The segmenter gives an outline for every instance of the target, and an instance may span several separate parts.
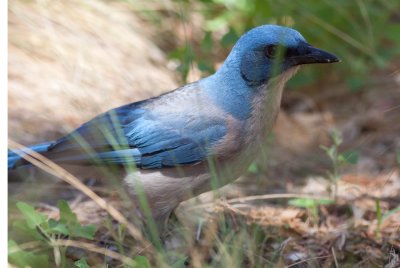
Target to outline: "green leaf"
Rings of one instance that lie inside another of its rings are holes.
[[[249,166],[248,171],[251,173],[258,173],[258,167],[256,163],[253,163]]]
[[[207,31],[201,43],[201,48],[203,52],[209,52],[211,51],[213,47],[213,43],[212,36],[211,32]]]
[[[388,211],[383,215],[382,220],[384,220],[391,216],[392,215],[396,213],[400,212],[400,207],[398,207],[393,209],[392,209]]]
[[[22,268],[28,267],[35,268],[45,268],[49,267],[48,255],[33,253],[21,249],[17,244],[15,241],[11,240],[8,242],[8,260],[11,264]]]
[[[70,233],[67,228],[66,225],[60,222],[53,219],[50,219],[49,222],[49,231],[55,233],[63,234],[66,235],[70,235]]]
[[[22,220],[16,220],[12,223],[13,229],[19,235],[27,236],[27,238],[35,240],[45,240],[45,239],[41,233],[40,234],[36,228],[30,228],[28,225],[26,220],[24,220],[20,219]]]
[[[150,267],[150,263],[148,259],[146,258],[148,257],[142,256],[138,255],[140,256],[136,256],[133,260],[135,261],[135,265],[133,266],[136,268],[148,268]]]
[[[78,260],[79,261],[74,262],[74,265],[79,268],[90,268],[85,258],[82,258]]]
[[[398,151],[397,154],[397,163],[400,164],[400,151]]]
[[[75,223],[73,224],[79,224],[77,217],[75,213],[73,213],[68,204],[65,200],[59,200],[57,204],[58,207],[60,212],[60,220],[58,220],[62,223],[67,224]]]
[[[297,207],[308,208],[315,207],[316,205],[316,204],[315,200],[311,199],[301,198],[297,198],[299,199],[295,199],[289,200],[289,204]]]
[[[215,71],[212,65],[209,65],[211,64],[205,61],[199,61],[198,60],[197,65],[200,71],[205,72],[211,73]]]
[[[358,162],[359,156],[359,152],[354,150],[350,150],[345,152],[344,151],[341,155],[343,156],[345,162],[352,164],[356,164]]]
[[[325,205],[331,204],[334,203],[334,200],[328,199],[319,199],[301,198],[296,198],[298,199],[293,199],[289,200],[289,204],[297,207],[308,208],[312,208],[320,204]]]
[[[56,230],[64,234],[69,235],[72,237],[77,237],[89,239],[93,239],[96,231],[96,225],[90,225],[82,226],[79,222],[76,215],[70,208],[68,204],[65,200],[60,200],[58,203],[58,207],[60,211],[60,223],[56,226]]]
[[[94,225],[88,225],[84,226],[78,225],[74,225],[76,226],[69,226],[70,234],[73,237],[79,237],[89,239],[93,239],[96,231],[96,226]]]
[[[316,199],[316,202],[320,205],[325,205],[334,204],[335,202],[335,200],[331,199]]]
[[[228,32],[224,35],[221,41],[222,46],[223,46],[227,47],[232,45],[237,41],[239,37],[234,29],[231,27]]]
[[[336,147],[334,146],[330,147],[325,149],[326,154],[330,157],[330,159],[334,160],[335,158],[336,151]]]
[[[17,202],[16,206],[24,216],[26,220],[27,224],[29,228],[34,229],[38,226],[46,222],[48,217],[36,211],[33,207],[28,204],[24,202]]]
[[[342,136],[339,130],[335,129],[333,130],[331,135],[334,143],[334,146],[335,144],[337,148],[338,147],[342,144],[343,140]]]
[[[343,154],[339,154],[337,158],[339,164],[345,163],[346,161],[346,159],[344,155]]]

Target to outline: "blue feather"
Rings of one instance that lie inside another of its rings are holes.
[[[206,160],[212,146],[218,143],[225,135],[227,130],[224,120],[217,120],[212,118],[208,120],[198,117],[189,122],[184,117],[170,117],[158,113],[157,109],[150,111],[148,107],[155,99],[150,100],[120,107],[105,113],[88,122],[73,132],[56,142],[48,151],[48,156],[58,163],[82,164],[123,165],[132,164],[145,169],[152,168],[173,167],[177,165],[190,164]]]
[[[24,161],[22,157],[20,155],[21,153],[25,153],[26,150],[22,149],[15,152],[15,151],[8,150],[8,169],[12,169],[16,167],[17,164],[21,165],[22,164],[28,164],[28,162]],[[28,148],[33,151],[39,153],[47,152],[48,148],[55,142],[46,142],[44,143],[38,144],[30,146]]]

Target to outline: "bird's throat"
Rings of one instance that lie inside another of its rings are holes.
[[[295,67],[272,79],[265,85],[262,86],[258,91],[252,102],[251,116],[246,123],[246,143],[252,152],[258,148],[261,148],[265,145],[268,134],[272,130],[280,109],[283,90],[287,81],[298,71],[299,67]],[[256,151],[251,154],[257,155]]]

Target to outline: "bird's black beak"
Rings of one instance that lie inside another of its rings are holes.
[[[290,60],[291,60],[293,65],[313,64],[320,63],[331,63],[340,62],[341,60],[336,56],[323,50],[314,47],[306,43],[305,43],[298,48],[294,56],[293,54]]]

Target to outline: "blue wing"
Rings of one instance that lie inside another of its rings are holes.
[[[147,105],[155,99],[151,99],[146,101],[134,103],[112,110],[95,118],[55,143],[48,151],[47,156],[57,162],[66,163],[85,164],[124,165],[133,162],[137,167],[146,169],[153,168],[171,167],[179,165],[192,164],[206,160],[210,153],[212,146],[218,143],[226,134],[227,128],[223,119],[210,116],[197,116],[173,113],[170,115],[151,110]]]
[[[25,153],[25,149],[21,149],[16,151],[8,150],[8,169],[11,169],[15,168],[23,163],[27,163],[29,162],[24,162],[22,157],[20,155],[21,153]],[[47,152],[48,148],[55,142],[45,142],[47,143],[43,143],[34,145],[27,147],[31,150],[36,152],[41,153]]]

